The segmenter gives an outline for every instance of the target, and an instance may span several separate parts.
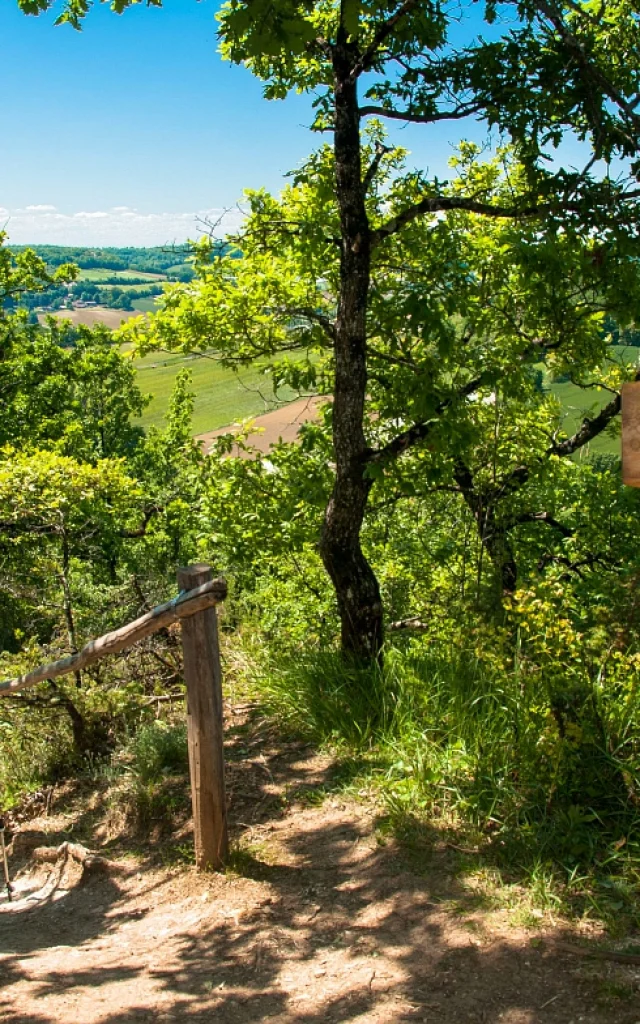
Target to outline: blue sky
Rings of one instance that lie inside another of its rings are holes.
[[[293,96],[283,102],[265,102],[260,85],[246,70],[223,63],[217,52],[215,12],[218,0],[166,0],[162,10],[138,6],[116,17],[105,4],[93,8],[81,34],[66,26],[54,27],[54,14],[29,19],[20,13],[14,0],[4,0],[0,8],[2,110],[0,133],[3,151],[0,161],[0,224],[5,223],[12,242],[76,244],[160,244],[197,235],[197,216],[214,218],[240,200],[243,187],[280,189],[285,172],[299,164],[320,139],[307,131],[312,117],[309,98]],[[394,126],[394,138],[413,149],[416,164],[444,174],[452,143],[464,129],[456,124],[435,129]],[[228,224],[239,216],[231,212]]]
[[[16,0],[3,0],[0,6],[0,84],[3,100],[0,110],[0,226],[6,225],[11,242],[113,245],[154,245],[196,237],[201,219],[216,220],[228,209],[223,225],[231,227],[241,219],[236,206],[244,188],[280,189],[287,171],[297,166],[322,139],[308,130],[313,117],[310,98],[293,95],[284,101],[264,101],[261,85],[247,70],[224,63],[217,52],[215,12],[221,0],[165,0],[162,8],[146,8],[142,3],[117,16],[99,2],[91,10],[82,32],[54,24],[53,12],[36,18],[21,15]],[[484,138],[481,128],[473,123],[453,122],[426,127],[390,122],[390,138],[412,151],[411,164],[444,177],[454,144],[462,137]],[[483,15],[473,7],[471,17],[479,29]]]
[[[171,228],[185,237],[194,231],[194,213],[215,210],[234,204],[244,186],[277,188],[284,172],[302,158],[308,146],[309,103],[295,97],[285,105],[264,102],[259,84],[246,71],[224,64],[216,52],[214,2],[187,0],[169,0],[163,9],[134,8],[118,18],[105,7],[94,7],[81,34],[66,26],[54,27],[52,15],[26,19],[11,0],[3,0],[0,13],[2,112],[0,178],[0,205],[11,213],[7,226],[13,241],[103,241],[112,229],[122,242],[166,241]],[[123,206],[140,215],[126,218]],[[27,209],[53,205],[55,211]]]

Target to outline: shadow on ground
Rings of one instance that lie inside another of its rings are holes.
[[[444,1024],[634,1024],[640,1019],[637,979],[629,969],[598,963],[594,968],[553,948],[566,933],[562,927],[535,933],[511,926],[506,916],[479,909],[477,897],[454,875],[455,856],[425,830],[409,861],[393,840],[382,846],[376,839],[372,812],[340,796],[342,781],[330,761],[248,719],[230,731],[228,756],[232,830],[237,844],[233,874],[197,876],[187,869],[160,870],[152,856],[118,880],[109,877],[73,888],[62,898],[0,915],[0,1018],[19,1024],[56,1024],[74,1018],[82,1024],[129,1024],[134,1021],[237,1022],[241,1024],[269,1020],[290,1024],[416,1020]],[[335,792],[319,804],[312,796]]]

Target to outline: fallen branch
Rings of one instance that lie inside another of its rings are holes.
[[[43,863],[56,863],[60,860],[73,860],[80,864],[84,873],[122,874],[128,872],[124,866],[92,853],[81,845],[66,841],[57,847],[39,847],[33,850],[32,855],[33,860]]]
[[[483,852],[480,848],[476,847],[466,847],[450,842],[446,842],[445,845],[446,847],[467,855],[478,855]]]
[[[216,579],[180,595],[171,601],[156,607],[138,619],[85,645],[79,652],[47,665],[41,666],[22,676],[0,683],[0,698],[41,682],[79,671],[109,655],[125,650],[146,637],[186,617],[218,604],[226,597],[227,585],[225,579]]]
[[[553,945],[554,950],[578,956],[594,958],[616,962],[624,964],[636,965],[640,965],[640,954],[625,953],[621,952],[577,946],[560,941],[556,941]]]
[[[430,628],[430,624],[416,617],[413,617],[393,622],[388,625],[388,631],[398,631],[412,629],[420,631],[425,631]]]

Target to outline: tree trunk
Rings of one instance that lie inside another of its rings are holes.
[[[344,654],[363,662],[379,659],[383,640],[382,603],[377,579],[362,550],[360,535],[371,483],[365,476],[365,458],[367,447],[364,432],[364,413],[367,384],[366,321],[371,261],[369,225],[365,206],[361,164],[360,131],[356,83],[350,76],[358,54],[341,28],[334,53],[335,139],[336,191],[341,223],[340,285],[335,338],[335,375],[333,413],[333,439],[336,469],[334,488],[325,515],[320,544],[322,560],[335,588],[341,623],[342,650]]]
[[[78,761],[82,761],[92,749],[92,743],[91,732],[84,717],[77,707],[73,700],[61,691],[57,683],[53,680],[49,680],[48,683],[56,704],[65,710],[69,717],[72,731],[74,752]]]
[[[90,731],[84,718],[72,700],[65,696],[60,696],[60,704],[64,708],[69,716],[71,724],[73,739],[74,751],[79,760],[83,760],[92,750],[93,745]]]

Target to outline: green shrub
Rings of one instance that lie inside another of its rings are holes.
[[[28,709],[21,714],[8,716],[6,721],[0,721],[0,809],[7,810],[18,804],[25,795],[68,775],[74,760],[72,737],[66,714],[52,713],[43,715],[41,710]]]
[[[143,725],[138,731],[130,745],[132,761],[130,769],[143,786],[160,782],[164,776],[188,771],[188,754],[186,725],[182,723],[168,723],[158,720],[150,724]]]

